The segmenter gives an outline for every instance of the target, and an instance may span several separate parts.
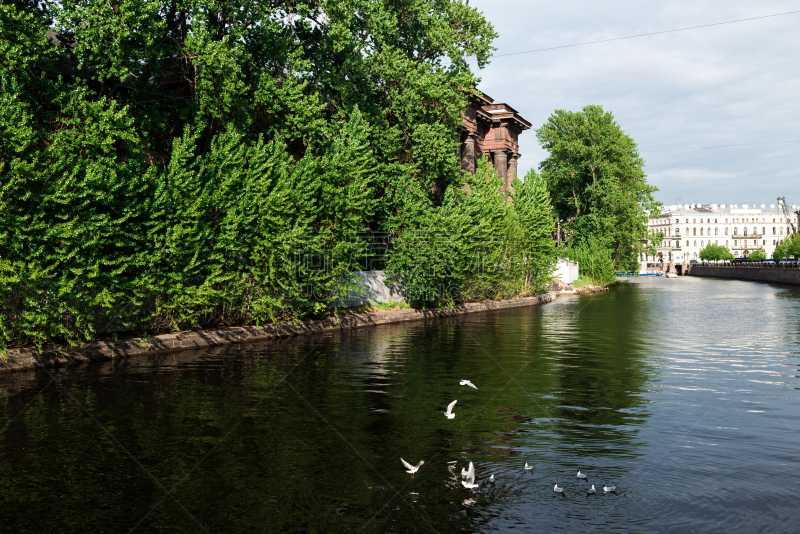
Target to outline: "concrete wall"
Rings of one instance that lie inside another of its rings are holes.
[[[724,267],[714,266],[692,265],[687,274],[691,276],[713,277],[757,281],[800,285],[800,269],[794,268],[783,268],[771,267],[767,268],[749,267]]]
[[[559,279],[565,283],[570,284],[579,278],[579,264],[576,262],[568,260],[569,259],[559,257],[557,260],[556,269],[552,277]]]

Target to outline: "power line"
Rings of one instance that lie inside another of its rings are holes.
[[[679,151],[703,149],[734,147],[765,145],[785,143],[793,143],[800,142],[800,140],[788,140],[784,141],[764,142],[757,143],[737,144],[723,145],[692,147],[669,149],[663,149],[640,151],[640,153],[665,152],[674,151]]]
[[[794,14],[800,13],[800,10],[767,15],[727,21],[700,25],[646,33],[628,36],[592,41],[588,42],[571,44],[510,53],[493,55],[493,57],[502,57],[533,53],[587,45],[603,43],[636,38],[677,32],[709,27],[731,24]]]

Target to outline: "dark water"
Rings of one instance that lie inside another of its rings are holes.
[[[409,324],[61,370],[0,376],[0,525],[7,532],[473,532],[513,530],[524,532],[800,532],[800,380],[798,376],[800,293],[795,289],[745,282],[683,278],[624,282],[608,294],[565,298],[541,307],[475,315],[429,324]],[[475,494],[463,488],[455,474],[474,460],[480,487]],[[618,485],[617,494],[586,496],[587,485],[574,477],[579,467],[598,488],[604,483]],[[425,464],[414,480],[405,473],[399,458]],[[453,421],[440,414],[453,399],[458,399]],[[553,498],[553,482],[566,487],[566,497]],[[471,379],[480,390],[458,386],[461,378]],[[526,460],[535,466],[529,473],[522,468]]]

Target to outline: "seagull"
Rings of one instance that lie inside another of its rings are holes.
[[[564,495],[563,490],[563,488],[558,486],[556,482],[554,485],[553,491],[557,493],[558,494]]]
[[[594,485],[592,484],[591,488],[587,490],[587,495],[592,495],[596,493],[596,490]]]
[[[462,467],[461,474],[462,478],[466,478],[468,475],[468,470]]]
[[[495,479],[494,474],[491,474],[490,479],[489,477],[489,482],[490,482],[494,483]]]
[[[603,489],[604,489],[604,493],[615,492],[616,488],[616,486],[608,486],[604,484]]]
[[[479,487],[479,484],[475,484],[475,470],[473,462],[470,462],[465,481],[461,481],[463,486],[468,489],[474,489]]]
[[[529,471],[533,469],[533,466],[529,465],[526,460],[525,464],[524,469]]]
[[[465,385],[471,387],[475,389],[479,389],[469,380],[462,379],[460,382],[460,385],[464,386]]]
[[[415,466],[413,466],[401,458],[401,461],[407,469],[407,473],[411,474],[412,478],[414,478],[414,475],[420,468],[424,463],[424,460],[422,460]]]
[[[586,480],[588,483],[588,478],[586,474],[582,474],[580,470],[578,470],[577,473],[576,477],[579,479]]]
[[[443,412],[445,416],[449,419],[454,419],[455,415],[452,411],[457,402],[457,400],[453,400],[449,405],[448,404],[447,411]]]

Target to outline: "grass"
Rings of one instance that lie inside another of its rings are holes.
[[[589,286],[593,286],[592,282],[585,274],[580,274],[577,280],[573,281],[571,285],[575,288],[580,288]]]

